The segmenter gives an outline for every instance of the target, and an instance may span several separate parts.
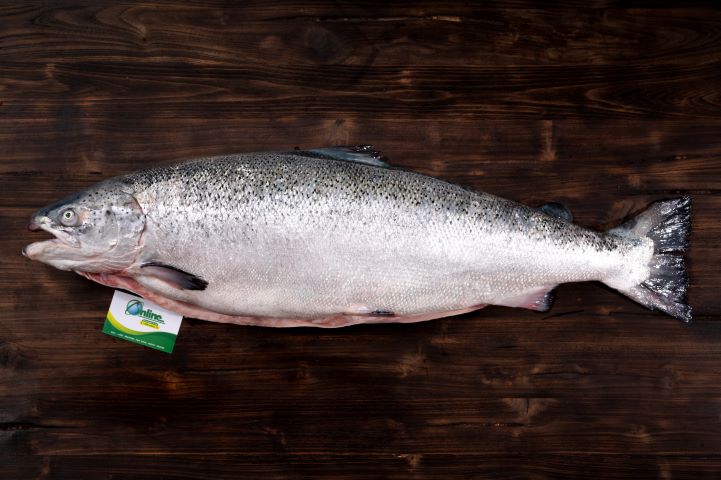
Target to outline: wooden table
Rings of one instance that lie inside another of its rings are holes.
[[[4,2],[0,9],[0,255],[0,475],[3,479],[436,478],[666,478],[721,477],[721,222],[721,12],[698,1],[687,8],[623,8],[612,0],[587,2],[598,8],[570,9],[564,0],[550,10],[525,10],[523,0],[480,6],[429,1],[390,7],[369,2],[160,2],[152,3]],[[248,328],[186,319],[172,356],[117,340],[100,332],[112,291],[73,274],[28,261],[20,255],[21,246],[45,236],[25,230],[29,215],[37,208],[106,177],[198,155],[373,142],[394,164],[535,205],[551,200],[567,204],[581,225],[605,230],[656,199],[689,193],[695,201],[689,278],[696,322],[689,326],[643,308],[599,284],[563,285],[549,313],[494,307],[458,317],[412,325],[359,326],[337,330]]]

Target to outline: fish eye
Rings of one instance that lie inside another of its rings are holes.
[[[78,222],[78,216],[74,209],[70,208],[64,210],[60,215],[60,223],[65,226],[76,226]]]

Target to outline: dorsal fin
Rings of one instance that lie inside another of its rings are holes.
[[[539,210],[552,217],[569,222],[569,223],[573,221],[573,216],[569,209],[562,204],[557,202],[549,202],[539,207]]]
[[[358,145],[356,146],[342,146],[330,147],[292,152],[295,154],[317,158],[328,158],[338,160],[347,161],[366,164],[381,167],[390,167],[384,160],[386,158],[379,152],[374,149],[372,145]]]

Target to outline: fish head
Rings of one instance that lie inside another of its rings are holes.
[[[142,235],[145,225],[145,214],[126,184],[115,180],[109,180],[76,194],[69,196],[39,210],[32,215],[28,226],[30,230],[43,230],[53,235],[54,239],[32,243],[23,249],[23,256],[45,263],[62,270],[72,270],[82,272],[118,272],[132,265],[139,254],[142,244]]]

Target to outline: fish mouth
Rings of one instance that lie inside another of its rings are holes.
[[[54,236],[55,238],[47,240],[35,242],[25,246],[22,250],[22,254],[26,257],[32,259],[36,259],[41,256],[43,252],[56,251],[63,248],[79,249],[81,246],[80,241],[67,232],[52,228],[50,218],[42,216],[32,218],[27,228],[32,231],[44,230]]]
[[[69,233],[65,231],[56,229],[51,226],[50,218],[42,216],[44,217],[35,217],[29,222],[28,229],[32,231],[43,230],[57,238],[48,241],[59,242],[67,246],[75,248],[80,248],[80,241]]]

